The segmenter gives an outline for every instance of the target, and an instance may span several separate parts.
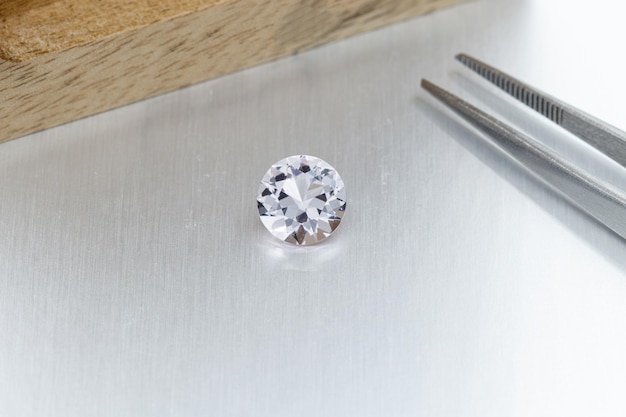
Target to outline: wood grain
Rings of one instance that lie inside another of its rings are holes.
[[[0,142],[201,81],[258,64],[459,2],[459,0],[321,0],[275,0],[270,3],[250,0],[186,0],[182,1],[122,0],[57,0],[24,0],[0,4],[0,89]]]

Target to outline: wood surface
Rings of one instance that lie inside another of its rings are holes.
[[[0,4],[0,142],[235,71],[453,4],[460,0],[280,0],[264,1],[242,0],[8,0]]]

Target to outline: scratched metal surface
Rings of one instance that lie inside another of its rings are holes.
[[[626,87],[622,40],[626,35],[617,1],[504,1],[477,1],[0,145],[0,416],[555,416],[624,415],[626,411],[626,244],[506,160],[419,89],[419,78],[426,77],[518,126],[600,176],[626,188],[623,170],[473,77],[452,59],[455,53],[465,51],[624,129],[622,97]],[[299,250],[274,241],[257,219],[254,200],[258,182],[270,163],[297,152],[322,156],[340,171],[348,187],[348,211],[337,234],[319,246]]]

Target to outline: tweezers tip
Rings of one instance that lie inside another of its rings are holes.
[[[461,53],[456,54],[455,57],[456,60],[462,62],[468,60],[472,60],[472,59],[468,54],[464,53],[461,52]]]
[[[421,87],[427,90],[429,90],[434,84],[429,81],[428,80],[423,78],[422,80],[421,78],[421,84],[420,82]]]
[[[443,90],[431,82],[425,79],[421,79],[421,87],[430,93],[435,96],[439,96],[438,92]]]

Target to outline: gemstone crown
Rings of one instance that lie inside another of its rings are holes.
[[[286,242],[302,245],[311,245],[327,238],[338,226],[346,209],[345,188],[342,178],[332,166],[319,158],[306,155],[294,155],[274,163],[264,176],[258,189],[257,204],[260,218],[265,227],[275,236]]]

